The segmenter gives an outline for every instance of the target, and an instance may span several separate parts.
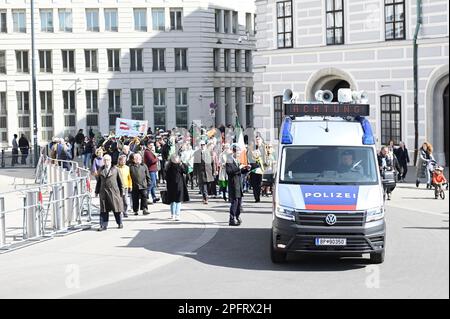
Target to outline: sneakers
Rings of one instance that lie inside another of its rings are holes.
[[[230,220],[229,222],[229,226],[239,226],[239,224],[233,219],[234,220]]]
[[[153,198],[153,203],[156,203],[160,201],[160,198],[155,198],[154,200]]]
[[[147,210],[143,210],[143,215],[150,215],[150,214]]]
[[[127,213],[124,213],[123,216],[123,218],[128,218],[129,217]]]
[[[138,212],[134,212],[134,216],[138,216]]]
[[[108,229],[104,227],[100,227],[97,231],[100,232],[105,231]]]
[[[240,225],[242,224],[242,221],[240,217],[237,217],[237,224]]]
[[[119,224],[121,225],[118,225],[118,229],[123,229],[123,224]]]

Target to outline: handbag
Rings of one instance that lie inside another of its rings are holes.
[[[167,191],[166,190],[162,190],[161,192],[160,190],[160,196],[163,204],[170,205],[170,204]]]

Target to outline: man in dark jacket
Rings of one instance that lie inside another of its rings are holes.
[[[134,215],[136,216],[138,215],[139,207],[143,211],[143,215],[149,215],[147,201],[148,196],[147,194],[148,186],[151,182],[147,166],[142,163],[142,157],[138,152],[133,155],[133,162],[130,167],[130,173],[132,181],[132,200]]]
[[[242,222],[240,216],[242,209],[242,203],[243,191],[241,179],[241,174],[248,172],[250,168],[250,165],[240,165],[238,159],[237,152],[236,148],[233,148],[233,154],[228,157],[226,165],[226,170],[228,177],[228,187],[229,199],[231,203],[230,210],[229,226],[239,226]]]
[[[102,231],[107,230],[109,218],[109,212],[113,211],[119,229],[123,228],[121,217],[121,213],[123,210],[123,203],[122,199],[123,191],[123,186],[120,174],[118,170],[115,166],[112,166],[110,155],[105,155],[103,159],[105,165],[99,172],[95,192],[97,196],[100,195],[100,227],[97,231]]]
[[[400,172],[399,173],[398,178],[400,182],[405,181],[405,178],[408,171],[408,165],[410,162],[409,154],[404,142],[400,142],[399,144],[399,148],[395,149],[394,152],[395,156],[396,156],[399,163],[400,168]]]
[[[26,162],[29,152],[29,143],[25,135],[26,134],[21,134],[21,138],[19,140],[18,145],[19,143],[19,148],[21,152],[21,164],[26,164]]]
[[[82,147],[85,137],[83,133],[83,129],[80,129],[75,137],[75,156],[79,157],[83,154]]]

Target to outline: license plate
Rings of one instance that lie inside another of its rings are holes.
[[[345,238],[316,238],[315,241],[316,246],[346,246],[347,242]]]

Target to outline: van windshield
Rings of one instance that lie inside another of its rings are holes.
[[[282,162],[280,178],[281,183],[305,184],[358,185],[373,185],[378,183],[378,174],[375,156],[373,149],[369,147],[335,146],[290,146],[284,148],[282,156]]]

